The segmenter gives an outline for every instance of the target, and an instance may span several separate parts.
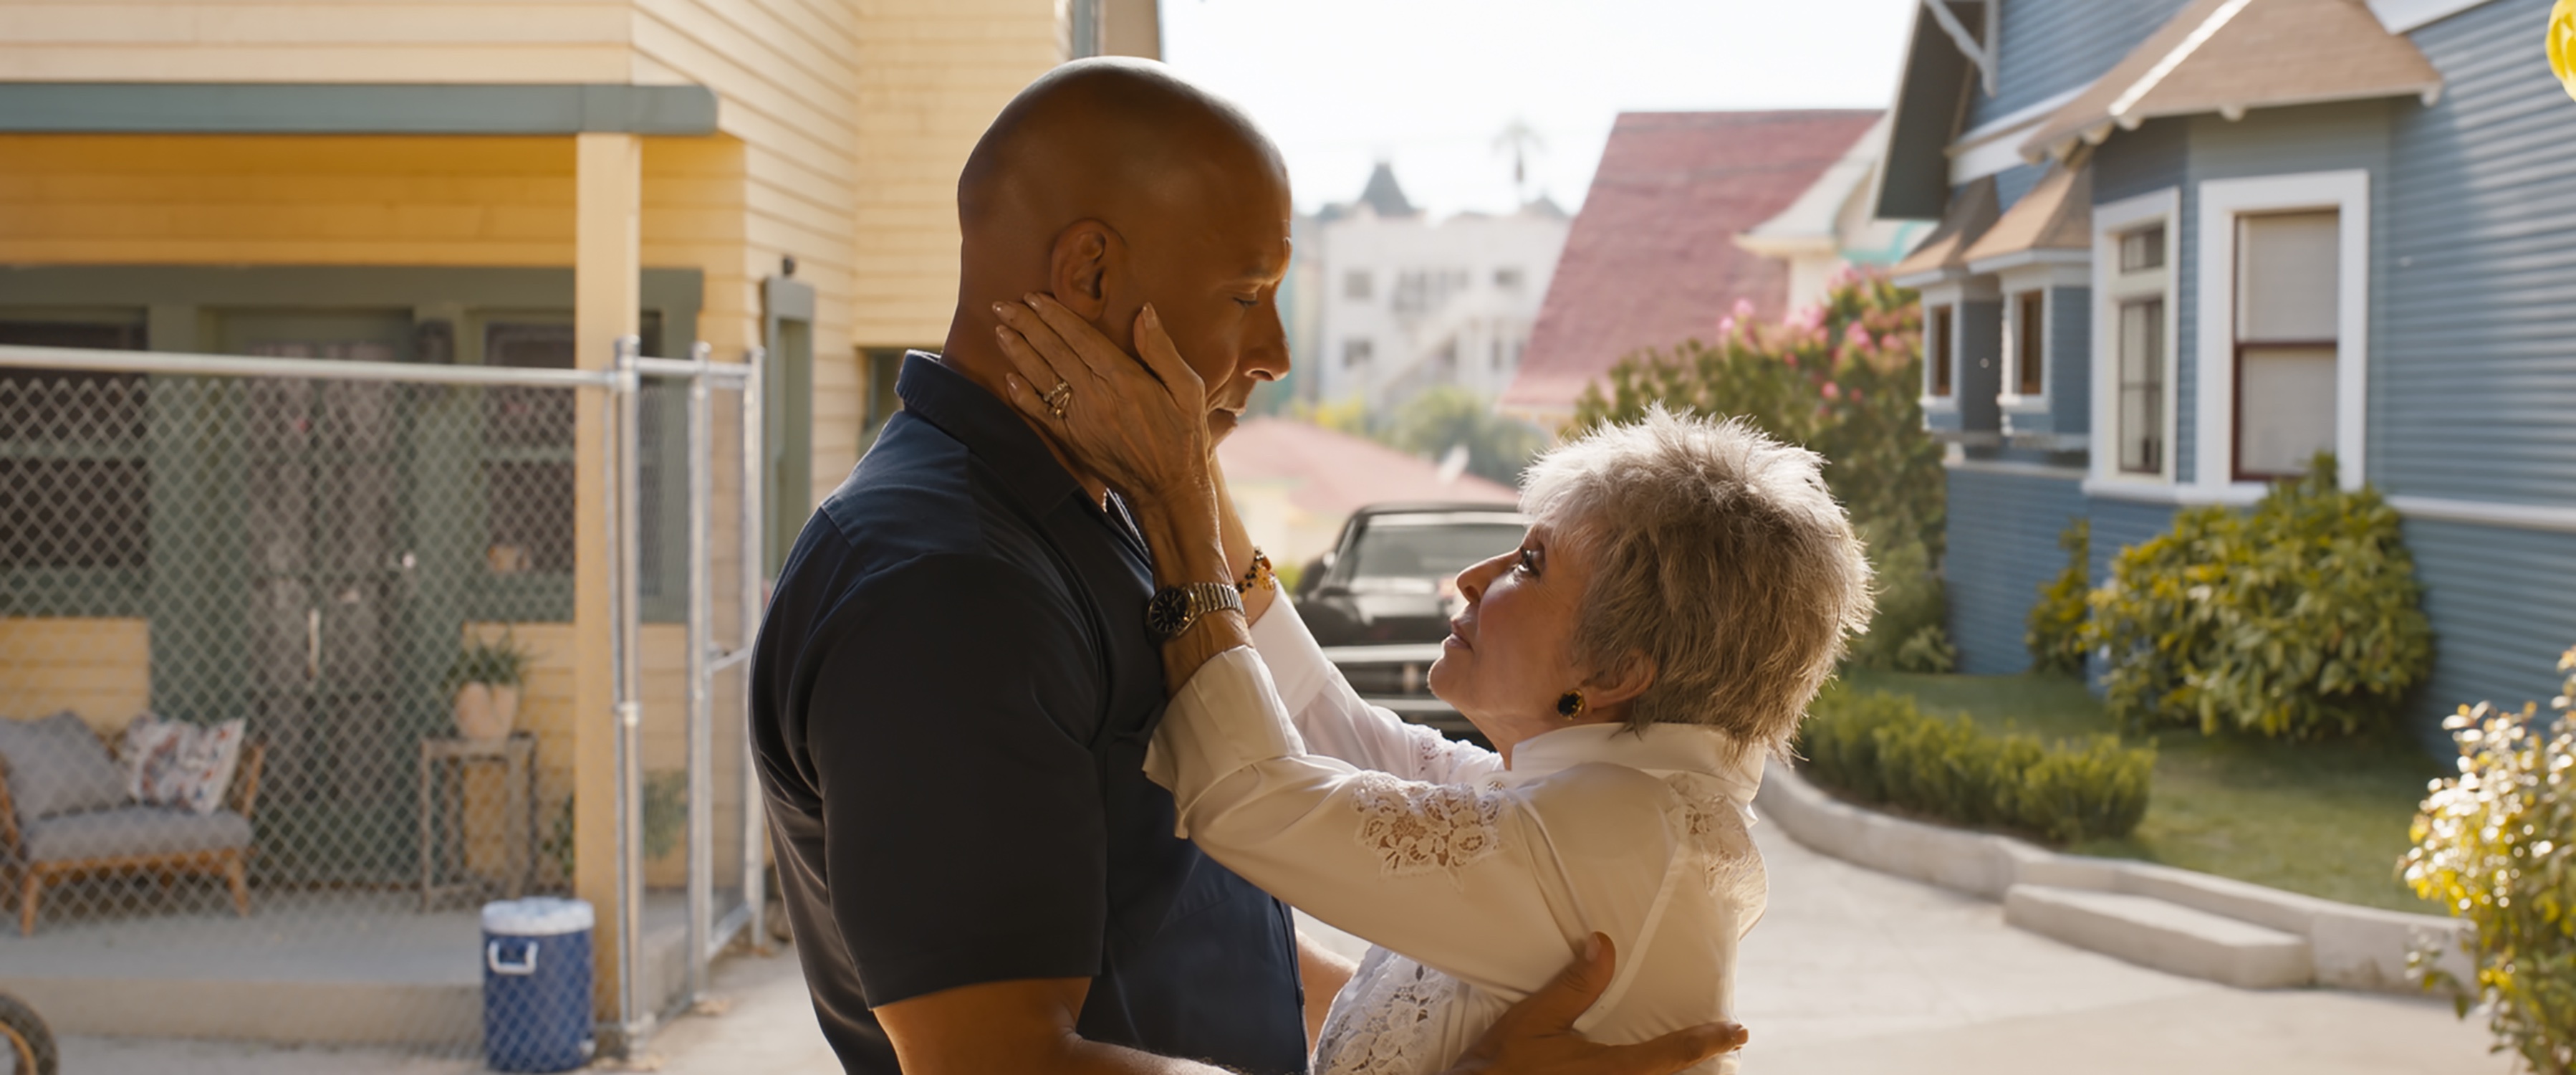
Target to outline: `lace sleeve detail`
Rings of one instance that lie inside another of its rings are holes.
[[[1351,785],[1360,820],[1357,839],[1380,858],[1382,876],[1397,877],[1430,873],[1447,873],[1454,884],[1459,870],[1502,849],[1505,793],[1462,785],[1415,783],[1374,771],[1356,774]]]
[[[1689,860],[1703,869],[1709,890],[1723,899],[1758,913],[1767,897],[1767,872],[1751,837],[1744,808],[1705,778],[1678,772],[1666,778],[1675,793],[1675,805],[1668,819]]]
[[[1331,1008],[1315,1050],[1316,1070],[1324,1075],[1416,1075],[1449,1062],[1439,1053],[1438,1017],[1444,1007],[1455,1002],[1458,989],[1455,980],[1382,948],[1373,949]]]

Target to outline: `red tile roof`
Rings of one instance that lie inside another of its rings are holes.
[[[1739,248],[1733,238],[1781,212],[1859,139],[1879,116],[1874,110],[1624,113],[1618,117],[1583,207],[1575,220],[1516,379],[1499,401],[1508,410],[1546,415],[1567,415],[1584,386],[1632,351],[1710,337],[1739,298],[1749,300],[1761,316],[1779,316],[1787,295],[1786,264]]]
[[[1456,501],[1516,503],[1518,493],[1504,485],[1467,473],[1444,482],[1435,463],[1359,437],[1288,419],[1267,417],[1247,419],[1218,446],[1218,459],[1231,483],[1282,482],[1290,485],[1289,500],[1298,508],[1320,518],[1337,519],[1370,504],[1404,501]]]

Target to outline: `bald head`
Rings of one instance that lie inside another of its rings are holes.
[[[1239,109],[1150,61],[1096,57],[1059,66],[1029,85],[1008,104],[978,142],[960,176],[958,194],[961,225],[971,232],[986,227],[1105,217],[1114,225],[1136,212],[1191,210],[1195,201],[1250,195],[1244,187],[1272,185],[1284,194],[1286,174],[1275,147]]]
[[[1208,385],[1217,432],[1229,430],[1257,382],[1286,375],[1287,355],[1274,297],[1287,265],[1291,206],[1285,170],[1276,148],[1239,109],[1149,61],[1105,58],[1065,63],[1031,84],[1006,106],[977,144],[959,177],[958,198],[962,237],[959,305],[948,343],[950,364],[996,387],[1004,364],[992,340],[991,303],[1047,292],[1133,354],[1133,318],[1150,302],[1186,359]]]

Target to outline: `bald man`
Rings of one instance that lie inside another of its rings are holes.
[[[1257,385],[1289,369],[1275,294],[1289,262],[1290,193],[1278,152],[1241,113],[1149,63],[1103,60],[1065,64],[1021,92],[977,143],[958,184],[963,237],[960,298],[942,355],[909,354],[896,387],[904,405],[845,483],[822,503],[791,550],[754,654],[751,721],[788,915],[824,1032],[849,1071],[881,1075],[1051,1075],[1055,1073],[1302,1074],[1310,1042],[1290,911],[1174,835],[1173,802],[1140,768],[1166,695],[1158,643],[1145,629],[1153,556],[1176,554],[1095,477],[1069,469],[1054,447],[1007,404],[994,305],[1045,292],[1128,348],[1147,303],[1208,387],[1211,429],[1229,431]],[[1606,977],[1596,959],[1499,1027],[1470,1069],[1502,1075],[1657,1075],[1717,1051],[1706,1034],[1656,1052],[1599,1050],[1563,1033]],[[1317,1011],[1338,983],[1321,981]]]

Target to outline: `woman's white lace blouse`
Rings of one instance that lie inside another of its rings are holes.
[[[1234,649],[1208,662],[1173,699],[1148,753],[1147,774],[1174,793],[1181,832],[1235,872],[1317,918],[1376,944],[1331,1008],[1311,1069],[1324,1075],[1427,1075],[1446,1069],[1509,1005],[1552,978],[1595,930],[1616,942],[1617,977],[1576,1029],[1601,1042],[1626,1043],[1729,1016],[1737,942],[1762,913],[1766,881],[1747,829],[1762,759],[1704,728],[1658,724],[1639,736],[1602,724],[1567,728],[1521,742],[1507,771],[1498,756],[1366,705],[1334,669],[1283,598],[1253,628],[1256,649]],[[1705,1070],[1732,1071],[1731,1057]]]

